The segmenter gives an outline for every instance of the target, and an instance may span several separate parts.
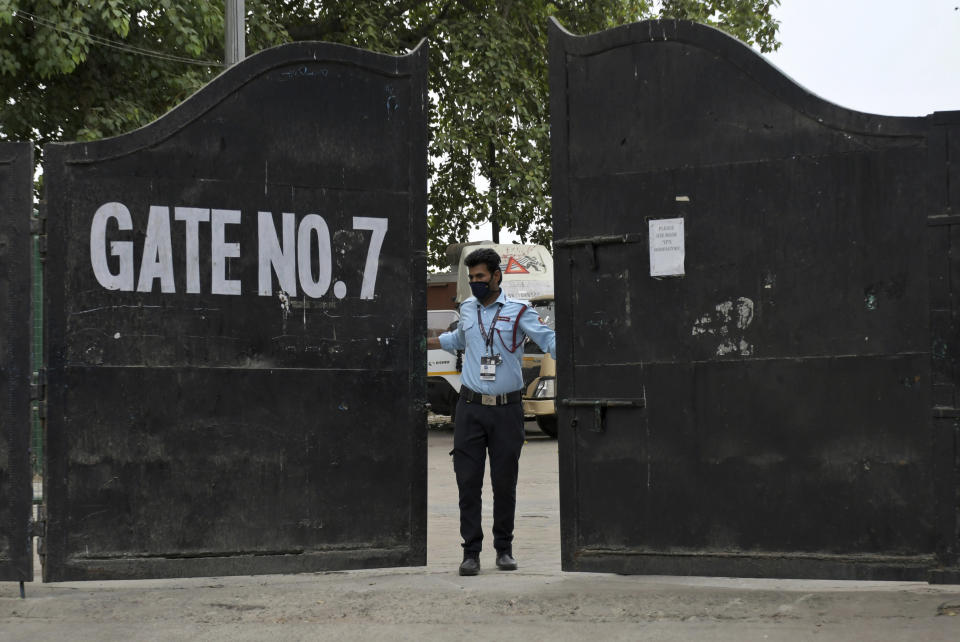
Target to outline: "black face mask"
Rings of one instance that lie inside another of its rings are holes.
[[[485,299],[489,293],[490,289],[490,285],[489,282],[475,281],[469,283],[472,293],[477,299],[481,301]]]
[[[486,282],[474,281],[469,283],[472,293],[478,300],[483,301],[489,294],[493,288],[491,287],[492,283],[492,277],[491,280]]]

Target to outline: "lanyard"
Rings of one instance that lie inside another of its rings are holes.
[[[492,356],[493,352],[493,345],[494,327],[502,309],[504,304],[502,302],[498,303],[498,307],[492,322],[489,334],[486,332],[482,319],[482,306],[478,300],[477,305],[478,324],[481,334],[488,351]]]

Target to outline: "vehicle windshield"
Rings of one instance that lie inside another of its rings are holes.
[[[457,323],[459,316],[457,311],[453,310],[428,310],[427,321],[427,334],[428,338],[435,338],[451,329]]]
[[[551,300],[549,301],[539,302],[531,305],[532,309],[537,312],[542,322],[555,331],[555,302]]]
[[[543,323],[555,331],[555,304],[554,300],[545,300],[531,303],[531,309],[537,313]],[[540,354],[543,352],[536,343],[528,339],[524,349],[527,354]]]

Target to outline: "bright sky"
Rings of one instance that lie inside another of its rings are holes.
[[[767,56],[770,61],[799,84],[828,101],[856,110],[879,114],[911,116],[926,115],[936,111],[960,110],[960,0],[783,0],[774,14],[780,22],[779,38],[781,49]]]
[[[920,116],[939,111],[960,110],[960,0],[781,0],[781,6],[774,12],[780,23],[779,37],[781,49],[767,56],[771,62],[803,87],[824,99],[850,109],[885,115]],[[471,232],[470,240],[490,239],[490,225]],[[516,236],[501,231],[501,242],[520,241]]]

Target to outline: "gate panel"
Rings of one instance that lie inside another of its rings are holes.
[[[943,566],[931,574],[931,583],[960,583],[960,566],[957,561],[960,548],[960,406],[958,402],[958,355],[960,351],[960,308],[955,290],[960,281],[960,164],[960,111],[933,114],[934,127],[930,143],[930,174],[933,209],[928,219],[931,297],[931,342],[934,390],[934,425],[935,469],[940,536],[938,544],[938,558]]]
[[[30,464],[30,424],[29,420],[30,388],[30,284],[31,272],[30,249],[30,216],[32,204],[33,143],[1,143],[0,148],[0,311],[0,441],[0,581],[33,581],[33,559],[30,532],[32,497],[32,480]]]
[[[928,119],[882,117],[848,111],[808,94],[743,45],[713,29],[689,23],[648,22],[576,39],[553,25],[551,52],[555,246],[557,277],[561,351],[560,369],[563,556],[565,570],[752,576],[925,579],[942,539],[934,467],[927,217],[930,213]],[[683,276],[650,277],[648,220],[683,218],[685,270]],[[585,406],[592,400],[609,402],[605,412]]]
[[[91,579],[290,572],[425,564],[425,287],[426,46],[401,59],[333,45],[310,43],[273,48],[236,65],[164,118],[127,136],[91,144],[50,145],[46,150],[49,250],[48,524],[44,580]]]

